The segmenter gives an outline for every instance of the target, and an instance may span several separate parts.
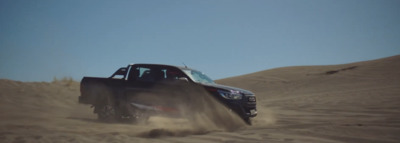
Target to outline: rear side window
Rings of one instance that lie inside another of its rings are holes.
[[[136,67],[134,73],[136,74],[134,75],[136,80],[138,81],[149,82],[154,82],[156,81],[158,76],[157,76],[156,72],[157,72],[156,70],[148,67]]]
[[[140,78],[144,78],[149,76],[151,72],[151,69],[149,68],[139,67],[136,69],[140,72],[139,73],[138,77]]]

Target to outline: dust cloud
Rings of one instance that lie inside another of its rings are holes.
[[[155,86],[153,92],[148,92],[144,91],[128,93],[133,95],[129,101],[151,105],[157,105],[176,109],[176,111],[167,113],[161,112],[152,114],[146,123],[127,123],[123,122],[107,123],[97,120],[97,115],[93,113],[93,108],[89,105],[78,103],[78,98],[80,94],[78,82],[36,83],[26,83],[7,80],[0,80],[0,109],[2,113],[0,116],[0,137],[1,142],[70,142],[78,141],[91,142],[125,141],[167,137],[183,137],[193,135],[205,135],[214,132],[232,132],[248,128],[248,127],[240,117],[228,109],[208,93],[203,87],[182,85],[174,86]],[[104,86],[98,86],[96,93],[110,93],[108,92],[100,92],[106,90]],[[258,119],[253,121],[256,126],[267,123]]]
[[[186,84],[180,84],[172,86],[158,85],[153,88],[153,92],[149,92],[131,93],[132,95],[129,101],[137,103],[137,102],[151,105],[160,105],[165,107],[177,109],[177,111],[170,113],[153,113],[146,124],[151,130],[139,134],[139,136],[144,137],[176,136],[184,136],[192,134],[204,134],[213,131],[233,131],[238,129],[245,128],[246,124],[244,122],[238,115],[231,111],[209,94],[203,87],[197,86],[193,86]]]
[[[271,109],[267,107],[260,105],[257,106],[258,114],[255,118],[252,118],[252,122],[253,126],[262,127],[264,127],[272,125],[276,123],[277,119],[276,115],[275,114],[274,110]]]

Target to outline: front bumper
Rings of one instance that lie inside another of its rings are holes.
[[[242,100],[228,102],[228,106],[243,118],[253,117],[257,116],[258,112],[257,113],[256,103],[256,99],[254,95],[244,95]]]

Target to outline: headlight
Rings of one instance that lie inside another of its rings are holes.
[[[234,91],[232,90],[230,91],[218,90],[218,93],[223,97],[227,99],[236,100],[241,100],[243,95],[238,91]]]

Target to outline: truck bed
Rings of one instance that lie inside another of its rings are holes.
[[[88,104],[95,104],[96,100],[100,98],[96,96],[100,96],[106,94],[110,94],[114,92],[122,87],[124,87],[125,81],[124,79],[102,78],[98,77],[97,77],[84,77],[81,82],[81,95],[79,98],[79,103]]]

